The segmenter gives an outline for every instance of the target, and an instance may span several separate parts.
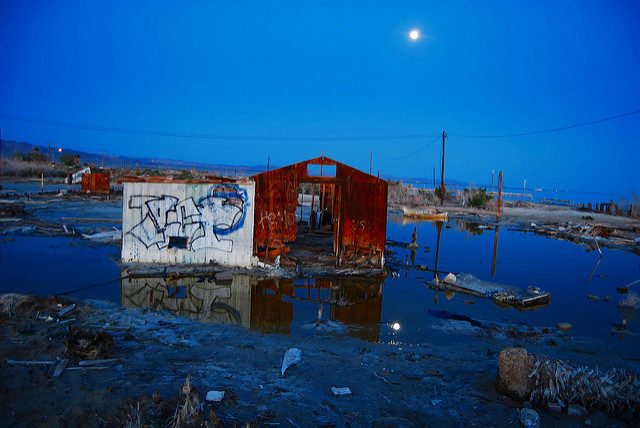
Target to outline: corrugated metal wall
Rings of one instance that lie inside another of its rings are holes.
[[[110,178],[109,174],[91,173],[82,174],[82,181],[81,188],[82,192],[98,193],[102,193],[106,194],[109,193],[110,187]]]
[[[123,225],[122,262],[178,263],[193,264],[214,262],[222,265],[247,267],[251,266],[253,252],[255,187],[253,182],[236,183],[232,182],[215,183],[207,182],[123,182]]]
[[[324,184],[335,189],[331,205],[334,209],[334,242],[341,256],[345,260],[353,256],[369,254],[374,261],[382,261],[386,240],[387,198],[388,182],[355,169],[326,157],[320,157],[252,176],[256,183],[256,220],[254,242],[255,246],[275,248],[295,240],[297,232],[296,212],[298,199],[298,187],[301,182]],[[335,177],[309,175],[309,165],[335,166]]]

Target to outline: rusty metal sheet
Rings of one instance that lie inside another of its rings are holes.
[[[103,193],[108,194],[110,187],[110,174],[91,173],[89,174],[83,174],[82,177],[82,187],[81,185],[82,192],[97,193]]]
[[[278,247],[295,240],[297,232],[296,212],[298,200],[298,187],[300,183],[330,184],[335,191],[331,203],[334,214],[334,246],[342,253],[367,254],[376,260],[380,260],[384,251],[386,238],[387,202],[388,182],[326,157],[320,157],[259,174],[250,177],[256,181],[254,247]],[[309,174],[309,165],[335,166],[335,176],[324,176]]]

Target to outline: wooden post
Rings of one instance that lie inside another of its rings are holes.
[[[137,177],[138,173],[138,165],[136,162],[135,167],[135,174]]]
[[[497,218],[499,222],[501,210],[501,200],[502,180],[502,169],[499,173],[498,193],[498,197],[497,214]]]
[[[313,218],[314,217],[314,213],[313,211],[314,207],[315,189],[315,183],[313,183],[312,188],[312,198],[311,205],[309,222],[310,230],[314,230],[315,228],[315,222]]]
[[[42,172],[41,177],[41,191],[43,195],[44,193],[44,175]]]
[[[445,141],[446,135],[445,131],[443,131],[442,136],[442,157],[441,178],[441,205],[443,205],[445,195],[444,180],[444,176],[445,154]]]
[[[492,276],[495,276],[496,263],[497,249],[498,239],[499,229],[499,225],[496,225],[494,241],[493,255],[492,268]]]
[[[438,274],[438,270],[439,250],[440,240],[442,228],[442,225],[439,221],[436,226],[438,230],[436,249],[436,255],[434,271],[434,279],[436,280],[436,284],[438,284],[439,279]]]

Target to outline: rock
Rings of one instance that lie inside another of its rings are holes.
[[[567,415],[574,418],[583,419],[587,417],[588,413],[586,409],[582,406],[571,404],[570,404],[567,409]]]
[[[456,277],[457,276],[452,273],[449,273],[445,276],[444,281],[445,281],[452,284],[455,284],[457,279]]]
[[[213,391],[208,391],[206,396],[206,400],[212,402],[220,402],[224,398],[225,392],[226,391],[217,391],[211,390]]]
[[[570,323],[557,323],[557,328],[562,331],[566,331],[564,332],[571,330],[572,326]]]
[[[528,376],[532,371],[536,359],[523,348],[511,347],[502,350],[499,355],[498,364],[498,373],[495,384],[496,391],[502,394],[520,401],[524,401],[528,400],[534,387],[534,379]]]
[[[297,348],[289,348],[285,353],[283,359],[281,370],[281,375],[284,375],[285,372],[289,367],[302,361],[302,351]]]
[[[350,395],[351,394],[351,390],[347,387],[331,387],[331,389],[332,393],[336,396],[346,395]]]
[[[523,427],[528,428],[536,428],[540,427],[540,420],[539,416],[535,410],[525,408],[520,411],[520,422]]]

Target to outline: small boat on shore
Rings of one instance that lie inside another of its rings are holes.
[[[405,216],[408,217],[417,219],[430,220],[446,221],[448,217],[448,212],[439,212],[435,210],[431,209],[417,210],[413,210],[403,206],[402,209]]]

